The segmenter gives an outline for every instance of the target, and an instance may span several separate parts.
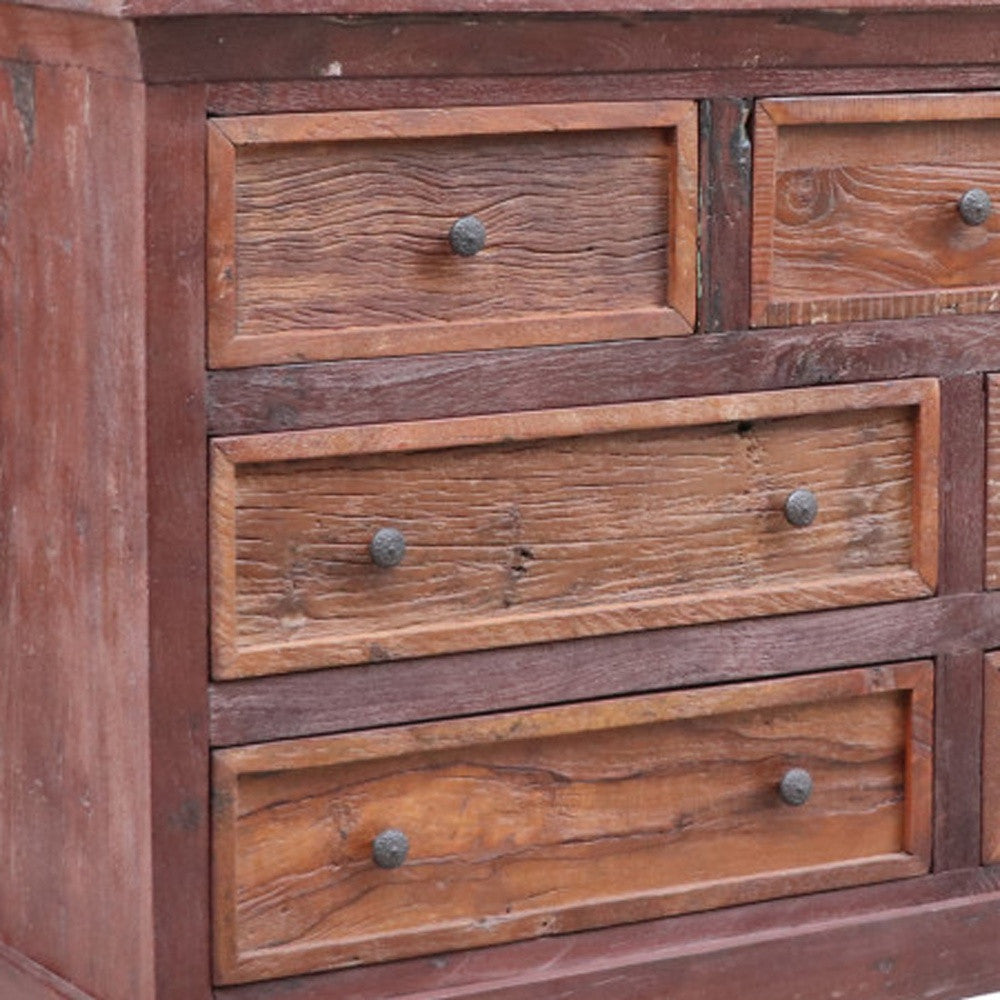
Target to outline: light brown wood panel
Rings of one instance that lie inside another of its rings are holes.
[[[934,379],[678,400],[221,439],[214,444],[212,526],[214,675],[226,678],[680,624],[914,597],[932,593],[936,584],[938,389]],[[403,531],[409,548],[402,564],[389,570],[372,565],[369,540],[383,526]],[[809,528],[792,528],[782,514],[786,497],[798,487],[810,487],[819,497],[820,515]]]
[[[1000,93],[775,99],[759,102],[755,118],[752,322],[759,326],[899,318],[943,313],[1000,312]],[[957,212],[958,199],[971,188],[985,189],[997,207],[985,223],[975,226],[964,223]]]
[[[219,751],[214,756],[217,980],[229,983],[554,933],[737,902],[916,874],[929,867],[933,669],[928,661],[694,690]],[[410,854],[399,869],[380,870],[371,859],[372,839],[385,828],[401,829],[410,841]],[[806,768],[815,788],[806,805],[789,807],[779,796],[777,784],[791,767]]]
[[[992,375],[987,378],[987,432],[986,487],[986,586],[991,589],[1000,588],[1000,376]]]
[[[697,126],[694,102],[649,102],[256,116],[214,120],[209,126],[209,336],[211,365],[224,367],[287,361],[680,334],[691,332],[695,314]],[[451,222],[468,214],[480,218],[487,230],[487,246],[472,258],[459,257],[448,245]]]

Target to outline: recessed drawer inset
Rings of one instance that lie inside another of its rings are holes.
[[[758,326],[901,318],[909,316],[1000,311],[1000,93],[773,99],[758,102],[755,119],[752,322]]]
[[[932,593],[936,585],[938,383],[928,379],[251,436],[214,441],[212,539],[214,675],[229,678],[707,621],[910,598]]]
[[[481,945],[923,873],[929,865],[933,671],[929,661],[670,693],[219,751],[214,755],[216,966],[218,982],[231,983]]]
[[[217,367],[690,333],[696,308],[697,116],[694,102],[651,102],[280,115],[218,119],[209,124],[209,245],[208,278],[210,363]]]

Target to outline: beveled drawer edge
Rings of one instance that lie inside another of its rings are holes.
[[[722,618],[746,617],[870,603],[873,586],[881,602],[932,595],[937,585],[939,386],[934,378],[694,398],[568,409],[302,431],[217,439],[212,446],[211,530],[213,678],[223,680],[370,660],[368,638],[345,642],[327,637],[291,643],[238,646],[236,639],[236,614],[231,597],[236,591],[235,489],[237,464],[297,460],[358,453],[410,451],[517,440],[566,437],[637,429],[723,423],[739,420],[907,405],[918,406],[914,445],[913,560],[911,568],[859,575],[850,581],[833,578],[740,591],[707,592],[690,598],[639,602],[481,619],[475,626],[477,637],[471,648],[569,638],[696,623]],[[384,642],[387,659],[456,651],[455,636],[468,634],[470,625],[441,625],[394,629],[391,642]],[[525,621],[534,625],[527,639],[522,632]]]
[[[698,180],[698,106],[688,99],[556,104],[293,113],[209,119],[207,145],[208,194],[206,248],[207,346],[209,368],[227,368],[286,362],[401,355],[492,346],[484,340],[492,329],[508,331],[501,346],[512,347],[682,335],[693,331],[697,307]],[[644,127],[673,129],[671,143],[676,170],[671,203],[667,302],[662,309],[631,310],[621,313],[583,313],[478,322],[407,324],[372,330],[353,329],[290,331],[263,338],[239,336],[237,319],[238,269],[236,247],[236,151],[239,146],[263,146],[281,143],[519,133],[554,133],[570,130],[607,130]]]
[[[292,143],[330,142],[366,139],[434,138],[439,137],[520,133],[543,133],[572,130],[611,130],[686,124],[696,110],[695,102],[687,100],[579,102],[578,103],[463,106],[436,108],[399,108],[371,111],[299,112],[210,118],[208,127],[218,130],[233,146],[257,146]]]
[[[983,90],[971,92],[944,92],[915,94],[819,95],[804,97],[763,98],[757,102],[757,108],[764,111],[773,124],[790,126],[818,124],[889,123],[905,121],[935,122],[957,120],[1000,119],[1000,90]]]
[[[647,724],[773,708],[909,689],[930,700],[933,695],[933,663],[927,658],[892,663],[732,682],[706,687],[689,686],[650,694],[632,694],[577,703],[505,711],[434,721],[385,726],[367,730],[256,743],[213,750],[216,781],[225,788],[239,773],[332,766],[372,759],[514,739],[540,739]],[[929,701],[919,701],[925,709]]]
[[[542,739],[575,733],[807,704],[898,691],[909,691],[904,769],[906,803],[902,852],[745,877],[735,877],[704,883],[695,910],[789,895],[788,878],[796,879],[795,894],[912,876],[928,872],[931,858],[932,812],[934,666],[929,659],[731,684],[705,689],[682,689],[651,695],[627,696],[601,701],[324,736],[228,748],[213,752],[215,932],[216,967],[220,985],[271,976],[268,955],[251,952],[239,955],[235,945],[235,873],[236,783],[247,775],[332,766],[506,740]],[[649,917],[685,912],[690,906],[655,905],[651,899]],[[666,894],[668,898],[685,892],[683,887]]]
[[[965,93],[882,94],[763,98],[756,102],[754,120],[754,181],[752,195],[751,280],[751,326],[760,327],[836,322],[892,320],[934,311],[934,305],[975,313],[1000,311],[1000,285],[844,296],[836,298],[772,301],[770,296],[773,244],[773,214],[768,210],[772,200],[779,126],[866,124],[893,124],[1000,119],[1000,91],[976,91]]]
[[[691,597],[589,606],[585,609],[477,619],[473,624],[401,627],[348,640],[323,637],[291,643],[264,643],[231,650],[217,644],[212,677],[221,681],[273,675],[297,671],[374,663],[389,665],[395,660],[506,646],[539,643],[655,629],[872,604],[875,591],[878,603],[908,600],[930,596],[933,592],[915,568],[859,575],[849,580],[826,578],[803,583],[758,586],[751,592],[740,590],[713,591]],[[373,659],[373,647],[377,647],[380,659]],[[465,638],[474,630],[474,644]]]
[[[231,464],[310,459],[352,454],[413,451],[598,434],[669,427],[678,428],[749,420],[806,416],[830,412],[915,405],[933,421],[939,406],[939,382],[933,377],[702,396],[374,424],[300,430],[214,438],[211,449]]]

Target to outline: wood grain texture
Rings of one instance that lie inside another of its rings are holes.
[[[333,14],[401,12],[406,13],[474,13],[504,10],[534,12],[563,11],[586,12],[628,12],[654,10],[685,12],[728,11],[733,7],[732,0],[654,0],[640,4],[633,0],[545,0],[541,3],[534,0],[380,0],[377,4],[371,0],[269,0],[254,5],[254,12],[264,14],[292,13]],[[236,14],[246,12],[246,0],[35,0],[38,7],[85,11],[115,17],[189,17],[193,15]],[[831,20],[835,28],[839,21],[828,16],[828,0],[806,0],[793,4],[785,0],[741,0],[740,6],[747,11],[785,11],[807,25],[812,11],[822,12],[813,22],[820,28]],[[854,0],[850,6],[858,11],[911,10],[925,5],[918,0]],[[982,5],[982,0],[934,0],[930,7],[947,10],[968,10]]]
[[[146,131],[146,343],[145,424],[149,490],[147,530],[150,565],[148,609],[150,628],[148,687],[152,708],[149,734],[153,868],[152,873],[156,1000],[198,1000],[209,995],[211,974],[208,853],[208,758],[205,680],[207,657],[207,502],[204,388],[204,250],[205,160],[204,89],[197,86],[150,88],[146,95],[147,120],[152,124]]]
[[[210,362],[220,366],[689,333],[695,310],[696,194],[697,159],[695,109],[691,103],[662,102],[337,113],[219,119],[211,124],[209,236]],[[486,247],[472,258],[459,257],[448,245],[448,229],[457,218],[473,214],[486,225]]]
[[[0,944],[0,996],[14,1000],[95,1000],[89,995],[84,993],[69,983],[56,976],[19,953]]]
[[[1000,290],[996,278],[1000,253],[1000,224],[993,215],[981,226],[967,226],[958,215],[957,202],[964,192],[975,186],[1000,195],[1000,174],[995,165],[995,152],[1000,136],[1000,94],[793,98],[759,102],[755,119],[752,319],[756,326],[904,317],[945,312],[992,312],[1000,309]]]
[[[0,188],[5,194],[0,246],[4,275],[0,297],[0,422],[5,446],[0,451],[3,556],[0,581],[4,626],[0,631],[0,706],[3,753],[0,759],[0,938],[84,992],[113,1000],[151,997],[153,991],[148,656],[144,335],[144,107],[141,86],[73,68],[7,66],[0,67]]]
[[[1000,25],[1000,9],[993,4],[963,11],[962,17],[924,7],[896,12],[832,11],[819,15],[738,10],[690,16],[634,11],[631,17],[584,17],[555,13],[539,17],[540,8],[525,16],[484,12],[472,17],[388,17],[336,18],[240,16],[143,20],[137,26],[145,76],[152,82],[278,80],[397,78],[573,74],[583,79],[592,74],[693,70],[707,66],[745,73],[748,69],[885,67],[891,61],[903,67],[988,66],[996,59],[992,40]],[[717,88],[716,94],[738,95],[731,84]]]
[[[1000,859],[1000,654],[992,652],[984,656],[983,669],[982,795],[982,863],[987,864],[993,863]]]
[[[843,947],[837,935],[852,929],[860,936],[874,925],[882,923],[884,958],[896,957],[891,970],[882,974],[893,990],[901,988],[890,976],[898,968],[910,968],[905,946],[914,940],[906,915],[938,912],[954,904],[969,905],[991,900],[1000,886],[1000,870],[994,867],[924,876],[827,892],[809,897],[791,897],[562,936],[535,939],[463,952],[217,989],[215,1000],[331,1000],[346,993],[354,1000],[426,1000],[435,989],[446,1000],[491,996],[491,990],[524,989],[531,983],[538,994],[547,996],[568,981],[576,988],[611,980],[624,996],[658,987],[649,1000],[679,986],[676,970],[693,951],[703,997],[721,1000],[731,996],[733,976],[741,960],[755,968],[754,953],[766,941],[792,941],[779,968],[798,989],[830,989],[829,969],[815,970],[817,954],[800,955],[794,943],[804,937],[829,934],[830,961],[840,976],[868,982],[873,966],[872,954],[863,948]],[[936,956],[934,966],[940,976],[928,977],[898,1000],[903,1000],[966,983],[965,996],[977,992],[966,975],[973,972],[978,985],[989,983],[989,962],[969,968],[960,963],[946,971]],[[977,947],[987,946],[992,928],[983,931]],[[971,925],[957,922],[967,941]],[[894,926],[903,928],[900,938],[885,930]],[[913,988],[913,972],[902,977]],[[880,993],[885,981],[866,994]],[[732,951],[746,950],[734,961]]]
[[[552,704],[669,688],[709,684],[868,664],[897,657],[922,658],[1000,645],[1000,595],[968,594],[940,599],[727,622],[400,661],[389,672],[377,664],[216,683],[210,686],[212,744],[228,746],[443,718],[452,715]]]
[[[534,1000],[540,995],[565,1000],[603,1000],[611,987],[624,1000],[657,1000],[667,993],[682,1000],[728,1000],[737,977],[745,994],[784,1000],[800,1000],[801,996],[884,997],[892,1000],[959,1000],[991,990],[996,981],[997,894],[995,869],[829,893],[807,900],[785,900],[622,928],[618,938],[613,931],[521,943],[461,955],[451,962],[445,957],[217,990],[215,1000],[332,1000],[347,991],[356,1000]],[[933,946],[915,947],[917,941],[933,942]]]
[[[983,654],[979,649],[940,656],[935,674],[935,756],[934,871],[973,867],[980,863],[981,786],[983,757]]]
[[[229,439],[215,443],[213,466],[213,674],[225,678],[736,617],[918,596],[933,591],[936,582],[938,417],[936,382],[923,381],[692,400]],[[402,565],[386,571],[372,566],[366,548],[375,531],[388,525],[406,533],[408,552]],[[791,491],[805,484],[817,492],[823,514],[808,531],[786,523],[782,505]]]
[[[214,435],[256,434],[277,431],[563,407],[923,376],[946,376],[1000,369],[1000,345],[991,316],[949,317],[735,332],[710,336],[507,351],[501,350],[401,359],[376,359],[211,372],[208,376],[209,430]]]
[[[141,58],[134,25],[97,16],[36,9],[40,5],[24,6],[7,2],[0,5],[0,59],[29,63],[71,66],[138,81],[142,76]]]
[[[918,873],[929,864],[932,667],[926,662],[663,695],[216,752],[214,764],[218,806],[216,816],[217,971],[223,983],[565,931],[742,900]],[[370,858],[371,839],[385,827],[400,827],[411,836],[411,854],[397,872],[380,871]],[[782,803],[775,787],[789,766],[807,766],[815,779],[814,797],[798,810]]]
[[[945,377],[941,383],[942,452],[941,457],[941,531],[940,550],[942,554],[939,593],[956,593],[964,591],[980,591],[983,587],[986,535],[984,482],[986,459],[986,389],[983,376],[978,373]]]
[[[987,405],[988,409],[986,472],[986,586],[993,589],[1000,588],[1000,376],[990,374],[987,378]]]
[[[283,80],[214,82],[208,85],[209,113],[217,116],[424,107],[440,102],[441,106],[506,105],[528,102],[632,101],[669,99],[742,100],[738,95],[761,93],[771,97],[855,93],[884,93],[887,89],[921,91],[988,90],[996,87],[996,74],[991,65],[843,67],[796,68],[792,67],[717,68],[703,62],[701,67],[685,70],[574,75],[540,72],[526,77],[501,75],[447,78]]]
[[[752,108],[751,101],[736,99],[715,99],[702,103],[700,165],[702,179],[700,217],[701,226],[700,253],[701,313],[699,319],[699,331],[716,333],[722,330],[745,329],[749,323],[749,272],[751,177],[752,160],[748,124]]]

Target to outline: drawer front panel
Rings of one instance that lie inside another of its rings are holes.
[[[646,103],[275,116],[215,120],[210,126],[209,316],[211,361],[218,366],[689,333],[695,308],[696,112],[692,102]],[[485,228],[480,232],[457,253],[449,239],[454,222],[472,217]]]
[[[227,439],[215,442],[212,522],[214,672],[226,678],[704,621],[921,596],[935,587],[936,519],[937,384],[930,379],[905,382],[696,399]],[[390,568],[374,565],[370,542],[384,532],[399,532],[407,545],[402,563]],[[785,501],[803,487],[818,500],[818,515],[808,527],[789,524]]]
[[[217,972],[221,982],[236,982],[521,938],[925,872],[929,857],[932,667],[923,662],[649,696],[227,750],[215,754],[215,857]],[[402,844],[395,868],[380,868],[373,855],[389,829]],[[808,797],[797,805],[789,772],[796,772]]]
[[[755,121],[755,168],[752,314],[754,325],[785,325],[1000,310],[1000,94],[781,99],[760,102]],[[965,202],[965,222],[959,208],[963,197],[977,190],[986,193],[991,207],[983,220]]]

